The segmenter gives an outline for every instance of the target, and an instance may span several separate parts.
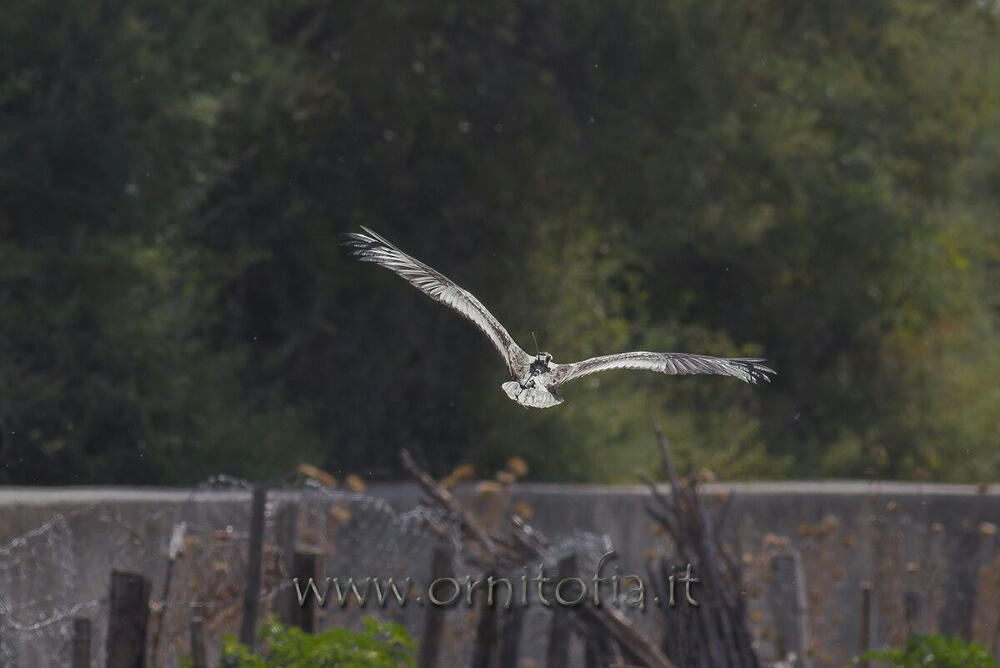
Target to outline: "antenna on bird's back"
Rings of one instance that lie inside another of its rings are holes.
[[[531,332],[536,352],[540,350],[540,349],[537,342],[534,331]]]

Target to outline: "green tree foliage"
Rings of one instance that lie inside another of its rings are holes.
[[[783,0],[633,2],[319,3],[314,0],[140,4],[42,0],[0,8],[0,480],[10,482],[189,482],[217,471],[270,478],[306,458],[332,469],[394,474],[396,447],[408,446],[440,473],[466,458],[488,470],[517,453],[544,479],[621,480],[654,457],[648,425],[658,419],[681,457],[729,476],[878,476],[974,480],[1000,474],[1000,437],[997,179],[1000,175],[1000,43],[995,10],[978,2],[791,3]],[[550,411],[525,411],[501,394],[502,368],[484,337],[389,274],[342,257],[336,234],[368,224],[478,294],[527,349],[533,333],[558,362],[631,348],[770,357],[780,374],[772,386],[757,389],[719,378],[672,378],[621,372],[595,375],[565,388],[566,404]]]
[[[874,661],[898,668],[1000,668],[1000,664],[996,663],[988,649],[976,643],[968,643],[960,638],[936,635],[926,636],[914,635],[909,638],[904,649],[887,649],[867,652],[855,659],[854,665],[858,665],[863,661]]]
[[[221,663],[232,668],[388,668],[415,667],[414,647],[404,628],[398,624],[381,622],[369,617],[363,620],[363,631],[357,632],[335,627],[315,634],[307,633],[298,628],[285,626],[270,620],[261,628],[259,635],[266,648],[263,655],[254,654],[248,647],[239,643],[231,636],[225,637]]]

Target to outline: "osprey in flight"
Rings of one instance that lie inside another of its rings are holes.
[[[510,399],[526,407],[545,408],[561,404],[564,400],[556,391],[557,386],[596,372],[614,369],[632,369],[653,371],[673,375],[708,374],[732,376],[749,383],[769,380],[774,371],[762,363],[766,360],[755,358],[722,358],[682,353],[636,351],[603,356],[567,364],[555,364],[548,352],[539,352],[532,358],[514,341],[508,332],[476,297],[432,268],[410,256],[370,229],[363,227],[364,233],[345,234],[344,245],[361,261],[375,263],[391,270],[433,299],[447,305],[478,326],[490,339],[507,365],[512,381],[503,383],[502,388]]]

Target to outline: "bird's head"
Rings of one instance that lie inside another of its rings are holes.
[[[544,352],[537,352],[535,358],[535,359],[530,366],[531,375],[538,375],[546,373],[549,369],[548,365],[552,358],[551,354]]]

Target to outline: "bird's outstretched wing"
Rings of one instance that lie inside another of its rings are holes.
[[[433,299],[450,307],[475,324],[488,336],[503,358],[513,379],[518,380],[526,376],[532,360],[516,343],[504,327],[475,296],[432,268],[410,256],[378,234],[363,226],[364,233],[345,233],[343,244],[361,261],[374,263],[391,270]]]
[[[775,374],[774,370],[764,365],[765,360],[758,358],[721,358],[681,353],[662,353],[637,351],[597,357],[569,364],[560,365],[554,369],[549,384],[553,387],[589,374],[612,369],[631,369],[653,371],[671,375],[711,374],[732,376],[749,383],[757,383],[761,381],[770,381],[770,375]]]

